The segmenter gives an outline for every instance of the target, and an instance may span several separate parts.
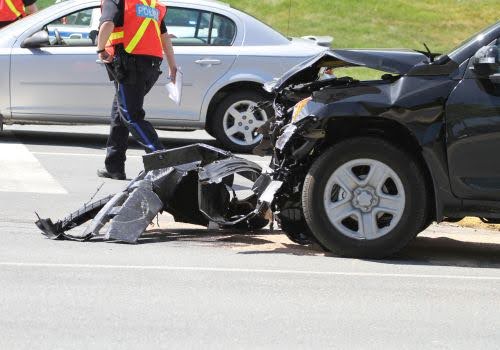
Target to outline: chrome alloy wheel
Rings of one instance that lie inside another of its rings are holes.
[[[341,165],[331,176],[326,185],[323,200],[328,218],[337,230],[347,237],[360,240],[371,240],[379,238],[387,234],[399,223],[405,207],[405,196],[403,184],[399,176],[387,165],[379,161],[371,159],[357,159]]]
[[[257,108],[257,103],[247,100],[243,100],[235,103],[228,108],[223,117],[223,124],[224,132],[233,143],[243,146],[247,146],[255,144],[261,141],[263,135],[257,134],[257,129],[265,123],[268,119],[267,113],[264,110]]]

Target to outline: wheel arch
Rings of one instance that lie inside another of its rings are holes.
[[[220,102],[227,96],[232,92],[237,91],[249,90],[250,91],[254,91],[267,95],[263,87],[263,82],[255,80],[245,80],[235,81],[221,87],[213,94],[205,110],[206,112],[202,114],[205,118],[205,128],[210,134],[211,132],[212,122],[214,115],[215,110]]]
[[[400,147],[408,153],[414,155],[418,165],[424,175],[426,186],[429,190],[430,202],[428,215],[434,220],[439,220],[440,215],[437,210],[440,206],[438,195],[439,190],[432,174],[431,167],[423,153],[423,148],[413,132],[399,122],[390,119],[379,117],[347,117],[343,118],[333,118],[328,121],[325,126],[327,144],[331,145],[352,137],[376,137],[381,138],[390,143]]]

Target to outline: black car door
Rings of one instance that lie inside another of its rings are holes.
[[[457,197],[465,199],[500,200],[500,83],[496,82],[487,75],[481,74],[473,67],[473,59],[471,59],[464,77],[449,96],[446,107],[447,149],[450,179],[453,192]],[[498,46],[497,40],[490,46]],[[496,62],[498,68],[498,56]]]

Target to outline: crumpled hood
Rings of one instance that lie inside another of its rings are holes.
[[[353,66],[360,66],[370,68],[401,75],[405,74],[413,67],[417,64],[426,61],[428,58],[422,53],[416,51],[403,49],[338,49],[326,51],[296,66],[286,73],[277,81],[268,84],[267,91],[279,91],[287,85],[304,83],[314,80],[319,72],[320,68],[326,66],[335,68]]]

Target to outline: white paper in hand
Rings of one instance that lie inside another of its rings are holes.
[[[179,105],[180,107],[182,95],[183,75],[180,67],[178,67],[175,84],[171,82],[167,83],[166,86],[167,91],[170,99],[174,101],[178,107]]]

